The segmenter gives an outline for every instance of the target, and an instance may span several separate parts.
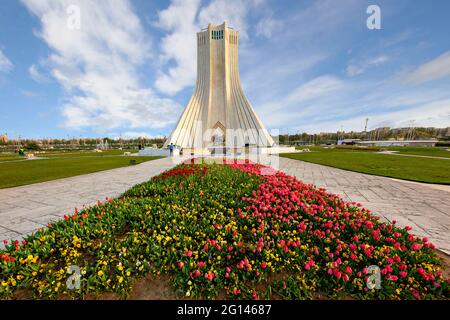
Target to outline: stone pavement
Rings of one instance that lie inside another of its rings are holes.
[[[169,158],[163,158],[136,165],[51,181],[6,189],[0,189],[0,242],[4,239],[11,240],[20,239],[25,235],[31,233],[53,221],[63,218],[64,215],[73,213],[74,209],[95,204],[99,200],[104,202],[106,197],[112,198],[119,196],[132,186],[146,181],[162,172],[175,166],[176,162],[181,162],[182,158],[173,161]],[[3,246],[3,241],[0,245]]]
[[[330,192],[339,195],[348,201],[354,201],[362,203],[364,207],[370,210],[375,214],[389,221],[396,220],[400,226],[410,225],[414,234],[427,237],[441,250],[450,255],[450,192],[425,184],[363,174],[306,162],[279,157],[279,170],[296,177],[303,182],[325,188]]]

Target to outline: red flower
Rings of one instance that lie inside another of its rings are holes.
[[[350,266],[346,266],[345,271],[347,274],[352,274],[352,268]]]
[[[234,288],[233,293],[235,295],[239,295],[241,292],[241,290],[236,288]]]
[[[399,273],[400,277],[404,278],[407,277],[407,272],[403,271],[400,271]]]
[[[205,263],[202,261],[199,262],[199,267],[202,268],[204,267]]]
[[[187,257],[191,257],[192,255],[193,254],[191,250],[190,250],[185,254]]]
[[[3,240],[3,242],[5,245],[9,242],[7,240]]]
[[[209,272],[205,274],[205,278],[209,280],[210,281],[212,281],[214,278],[214,274],[215,273]]]
[[[184,262],[181,262],[181,260],[178,264],[178,265],[181,270],[184,266]]]
[[[263,268],[261,269],[266,269],[267,265],[266,262],[262,262],[261,267]]]

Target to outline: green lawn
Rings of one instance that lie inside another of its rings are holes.
[[[425,156],[442,157],[450,158],[450,151],[446,151],[446,149],[450,149],[449,147],[386,147],[387,150],[399,151],[398,153],[402,154],[421,155]]]
[[[136,161],[136,164],[160,158],[161,157],[136,157],[114,156],[110,155],[106,157],[74,157],[52,158],[41,160],[31,160],[15,162],[8,162],[0,163],[0,188],[5,188],[35,183],[84,174],[122,167],[130,165],[131,160]]]
[[[421,182],[445,184],[450,184],[450,160],[414,157],[406,157],[391,155],[380,154],[372,151],[357,151],[338,149],[326,149],[319,147],[312,147],[310,153],[300,153],[282,154],[283,157],[315,163],[358,172]]]
[[[67,156],[74,157],[99,157],[112,156],[123,155],[125,151],[126,152],[137,153],[137,151],[135,150],[107,150],[109,151],[97,152],[90,151],[60,152],[48,152],[37,154],[36,155],[36,156],[41,157],[50,157],[48,158],[57,157],[69,157]]]

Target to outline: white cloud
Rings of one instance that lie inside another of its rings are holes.
[[[405,74],[401,75],[403,81],[407,83],[418,84],[440,79],[450,76],[450,51],[448,51],[436,58],[418,67],[414,70]]]
[[[40,83],[44,83],[48,81],[49,79],[40,71],[38,66],[34,64],[30,66],[28,71],[31,78],[36,82]]]
[[[413,122],[416,127],[422,126],[425,127],[437,127],[444,128],[449,126],[450,120],[450,99],[445,100],[439,100],[421,104],[417,106],[399,110],[394,110],[380,114],[373,114],[369,115],[369,129],[373,129],[384,126],[389,126],[394,128],[409,127]],[[313,123],[306,123],[297,129],[304,131],[313,133],[326,132],[334,132],[343,127],[345,131],[363,131],[366,116],[357,115],[349,116],[342,120],[333,120],[325,119],[322,121],[318,120]]]
[[[375,58],[365,61],[359,63],[355,63],[349,64],[346,70],[348,76],[352,77],[355,76],[362,74],[368,69],[371,67],[378,66],[390,60],[389,59],[386,55],[382,55]]]
[[[11,71],[14,67],[14,66],[10,60],[8,58],[3,52],[0,48],[0,72],[7,72]]]
[[[407,88],[403,88],[388,81],[377,82],[369,81],[359,81],[336,79],[331,76],[321,76],[291,91],[288,95],[290,103],[280,99],[279,106],[273,103],[269,104],[273,109],[266,110],[267,120],[266,125],[270,128],[288,128],[312,133],[325,132],[333,132],[343,127],[345,131],[356,130],[363,131],[365,119],[369,117],[369,128],[384,126],[398,127],[409,126],[413,119],[416,126],[425,126],[448,127],[450,122],[450,92],[445,89],[445,84],[431,88],[418,88],[413,92]]]
[[[267,38],[271,38],[273,34],[274,33],[282,29],[283,28],[283,24],[281,20],[275,19],[274,18],[270,16],[259,21],[257,25],[256,26],[256,34],[260,36],[263,36]]]
[[[203,28],[207,27],[208,23],[218,24],[227,21],[228,25],[239,30],[241,40],[247,38],[247,25],[246,18],[249,10],[261,4],[261,1],[228,0],[213,0],[206,6],[201,6],[200,0],[172,0],[170,6],[166,9],[159,12],[156,25],[168,33],[161,41],[160,70],[155,85],[160,91],[169,94],[174,94],[195,83],[196,73],[196,52],[197,48],[196,43],[196,33]]]
[[[21,90],[21,94],[26,97],[31,98],[37,97],[38,95],[37,93],[27,90]]]
[[[169,63],[174,63],[175,65],[170,67],[166,72],[160,71],[155,83],[156,88],[165,93],[172,94],[176,93],[185,87],[191,85],[195,82],[196,72],[196,33],[199,29],[195,22],[200,0],[177,0],[172,2],[168,8],[158,13],[159,19],[157,25],[169,33],[161,40],[161,51],[160,60],[162,65]]]
[[[52,51],[45,64],[50,70],[51,75],[62,85],[66,92],[66,98],[63,106],[64,126],[77,129],[85,127],[90,127],[102,133],[110,129],[125,126],[132,128],[150,127],[159,128],[176,121],[176,116],[179,106],[171,100],[158,98],[151,89],[142,85],[138,75],[144,64],[152,56],[151,43],[131,5],[128,0],[118,0],[89,2],[78,0],[63,0],[59,1],[45,0],[21,0],[31,13],[38,17],[42,27],[34,33],[45,42]],[[79,29],[68,28],[67,23],[69,16],[66,9],[71,5],[79,5],[81,16],[81,24]],[[39,77],[36,67],[30,67],[30,75]]]
[[[333,76],[329,75],[325,75],[313,79],[293,89],[282,99],[262,105],[259,110],[262,115],[272,115],[282,110],[287,117],[291,114],[288,110],[291,108],[295,108],[312,100],[321,98],[326,95],[331,94],[343,88],[344,86],[344,82]]]

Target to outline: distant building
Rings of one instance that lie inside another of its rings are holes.
[[[341,139],[343,140],[338,140],[337,144],[340,145],[354,145],[359,143],[360,141],[361,143],[361,139]]]
[[[8,141],[8,137],[5,133],[5,135],[0,135],[0,143],[7,143]]]
[[[355,143],[362,146],[418,146],[431,147],[435,146],[438,141],[438,140],[433,139],[431,140],[387,140],[381,141],[383,140],[377,141],[359,141]]]

